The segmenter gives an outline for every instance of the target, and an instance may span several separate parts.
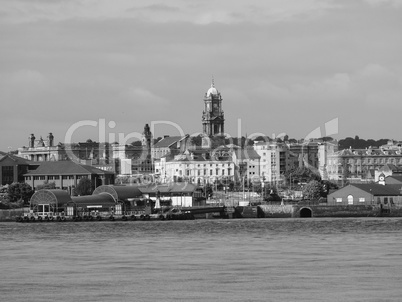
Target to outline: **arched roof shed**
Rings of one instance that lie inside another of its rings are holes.
[[[98,187],[94,190],[93,195],[105,194],[109,194],[114,198],[115,202],[122,201],[128,201],[129,199],[136,198],[140,198],[142,197],[142,193],[138,187],[136,186],[125,186],[107,185],[103,185]]]
[[[67,203],[71,201],[71,198],[67,191],[58,189],[43,189],[38,191],[33,194],[30,201],[32,205],[44,204],[48,204],[54,207],[61,207],[63,206]]]
[[[72,197],[72,202],[74,202],[77,207],[88,208],[108,208],[115,205],[116,204],[115,200],[112,195],[108,194],[96,194],[98,195],[77,196]]]

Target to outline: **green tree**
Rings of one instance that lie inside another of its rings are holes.
[[[86,177],[84,177],[79,180],[79,181],[76,188],[75,189],[76,194],[79,195],[83,196],[84,195],[91,195],[93,191],[92,188],[92,184],[91,180]]]
[[[322,185],[319,181],[315,180],[312,180],[304,186],[302,191],[303,193],[303,197],[306,199],[318,199],[321,197],[322,189]]]
[[[26,202],[32,196],[33,192],[32,188],[29,184],[25,183],[13,182],[8,188],[8,196],[10,201],[12,202],[16,202],[22,200]]]

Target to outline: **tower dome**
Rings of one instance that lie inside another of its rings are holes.
[[[213,82],[211,85],[211,86],[207,92],[207,97],[210,97],[212,95],[218,95],[218,91],[217,90],[214,86]]]

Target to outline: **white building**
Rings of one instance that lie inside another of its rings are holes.
[[[159,160],[155,161],[155,173],[162,183],[186,181],[199,184],[212,183],[216,180],[234,180],[235,176],[235,165],[231,158],[226,158],[220,159],[210,155],[203,150],[201,152],[198,150],[188,150],[183,153],[174,157],[168,156],[163,157]]]
[[[260,167],[259,171],[260,175],[263,181],[267,182],[276,183],[282,180],[281,175],[285,173],[287,169],[287,165],[289,161],[289,151],[286,145],[277,143],[275,142],[255,141],[253,147],[254,149],[260,157]]]

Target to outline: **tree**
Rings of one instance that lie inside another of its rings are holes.
[[[325,180],[321,182],[322,184],[322,189],[321,196],[323,197],[327,197],[327,196],[331,190],[337,190],[339,188],[337,184],[327,180]]]
[[[302,168],[298,168],[291,170],[286,171],[284,175],[286,179],[287,183],[291,183],[292,187],[294,183],[303,182],[308,182],[312,180],[316,180],[320,182],[321,178],[320,174],[313,171],[305,167],[300,167]]]
[[[76,194],[79,195],[83,196],[84,195],[91,195],[92,193],[92,184],[91,180],[86,177],[84,177],[79,180],[79,181],[76,188],[75,189]]]
[[[303,197],[306,199],[318,199],[321,197],[322,185],[319,181],[315,180],[312,180],[303,187]]]
[[[29,184],[25,183],[21,183],[15,182],[8,186],[8,196],[10,201],[12,202],[16,202],[20,200],[24,200],[25,202],[32,196],[33,192],[32,188]]]
[[[51,189],[55,189],[56,187],[56,186],[55,182],[50,182],[46,181],[42,184],[37,186],[37,190],[45,189],[49,190]]]

